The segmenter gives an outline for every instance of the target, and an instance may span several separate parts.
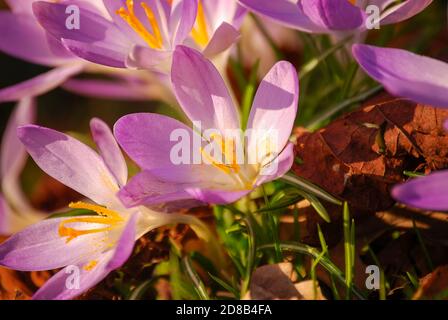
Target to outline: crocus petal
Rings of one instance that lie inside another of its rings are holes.
[[[32,3],[36,0],[5,0],[5,1],[13,13],[17,14],[27,14],[32,15]]]
[[[118,29],[116,25],[102,16],[84,7],[80,6],[80,28],[70,29],[66,27],[67,14],[65,12],[67,4],[60,4],[39,1],[33,4],[33,9],[36,17],[44,28],[51,34],[62,41],[66,47],[76,55],[82,58],[92,62],[113,67],[125,67],[125,62],[129,52],[132,47],[132,42]]]
[[[137,45],[138,46],[134,46],[126,62],[126,66],[129,68],[147,69],[148,70],[158,72],[164,74],[168,74],[171,68],[172,58],[172,51],[159,50]]]
[[[448,107],[448,64],[442,62],[434,59],[418,55],[401,49],[383,48],[358,44],[353,46],[352,50],[355,58],[364,70],[373,78],[382,84],[388,91],[394,95],[411,99],[417,102],[442,107]]]
[[[394,6],[382,14],[380,24],[384,25],[401,22],[412,17],[416,15],[422,11],[434,1],[432,0],[408,0],[398,5]]]
[[[46,128],[33,125],[20,127],[18,130],[18,136],[31,156],[40,168],[48,174],[65,185],[75,190],[99,204],[108,204],[118,190],[118,186],[100,156],[87,146],[65,134]]]
[[[59,67],[20,83],[0,90],[0,102],[6,102],[17,101],[23,98],[37,96],[45,93],[57,87],[71,77],[81,72],[84,66],[78,63]]]
[[[207,46],[204,50],[203,54],[208,57],[212,57],[226,50],[231,46],[239,39],[240,33],[233,26],[225,22],[220,25],[211,38]]]
[[[204,58],[199,52],[184,46],[178,46],[174,53],[172,69],[172,81],[174,92],[184,111],[192,121],[200,121],[204,129],[212,128],[222,131],[233,129],[239,129],[240,125],[237,112],[224,81],[215,67],[212,63]]]
[[[174,41],[172,44],[173,47],[183,43],[190,33],[195,23],[197,14],[197,0],[184,0],[182,1],[178,1],[179,5],[173,5],[172,20],[179,20],[177,21],[171,21],[170,24],[172,25],[174,37]],[[179,11],[179,13],[176,12]],[[175,17],[178,16],[178,18]]]
[[[198,200],[206,203],[215,204],[226,204],[234,202],[251,192],[253,190],[231,191],[219,190],[205,189],[195,188],[185,189],[192,197]]]
[[[167,182],[157,178],[156,176],[148,171],[143,171],[131,179],[128,184],[119,191],[118,196],[125,206],[129,207],[133,207],[141,205],[155,205],[182,200],[192,199],[191,195],[185,191],[185,185],[178,183]],[[191,188],[191,183],[187,185]]]
[[[92,256],[99,250],[106,248],[107,244],[102,245],[105,233],[101,233],[89,234],[78,237],[68,242],[66,238],[59,235],[58,231],[62,221],[68,218],[55,218],[41,221],[15,234],[0,245],[0,265],[16,270],[27,271],[37,271],[57,269],[70,264],[76,264],[87,256]],[[69,226],[78,229],[90,229],[96,227],[105,227],[98,224],[94,225],[85,223],[74,223]]]
[[[1,193],[0,196],[0,235],[6,235],[10,234],[9,219],[10,213],[10,209],[2,195]]]
[[[130,51],[130,47],[124,47],[126,46],[118,47],[114,45],[109,46],[109,44],[104,42],[98,42],[94,45],[85,42],[73,40],[63,39],[62,41],[65,46],[73,53],[79,57],[96,64],[102,65],[115,68],[124,68],[127,66],[126,62],[128,55]]]
[[[249,143],[248,150],[256,150],[266,137],[270,139],[270,151],[278,154],[285,146],[291,134],[297,112],[299,92],[299,86],[297,73],[293,65],[285,61],[276,63],[265,77],[261,83],[255,96],[248,122],[249,138]],[[277,138],[277,142],[271,140]]]
[[[120,238],[117,243],[112,257],[109,261],[107,265],[107,269],[112,270],[116,269],[122,266],[128,259],[132,253],[136,238],[136,226],[139,213],[133,213],[129,219],[121,234]]]
[[[49,66],[56,66],[67,62],[73,59],[71,55],[66,51],[60,51],[58,55],[50,48],[45,30],[39,25],[31,15],[22,15],[4,11],[0,11],[0,30],[3,30],[0,34],[0,51],[4,52],[12,56],[34,63]]]
[[[355,29],[363,25],[365,19],[365,15],[361,8],[351,4],[348,0],[308,0],[306,1],[302,1],[302,5],[304,13],[317,25],[331,30],[350,30]]]
[[[394,187],[392,191],[392,196],[398,201],[410,206],[422,209],[448,211],[448,199],[447,195],[448,185],[448,170],[433,173],[425,177],[413,179],[403,184]]]
[[[112,254],[112,250],[103,254],[91,257],[91,261],[95,261],[96,265],[92,269],[87,267],[89,265],[89,261],[85,261],[80,263],[69,265],[49,279],[33,296],[33,300],[67,300],[75,298],[94,286],[106,277],[110,271],[107,267],[109,261]]]
[[[10,236],[23,230],[27,227],[42,220],[44,216],[33,211],[27,208],[23,209],[24,207],[23,205],[14,203],[14,212],[8,204],[4,196],[0,193],[0,236]],[[10,197],[8,193],[8,199],[11,204]],[[22,210],[18,212],[17,210]]]
[[[182,123],[169,117],[157,114],[143,113],[127,115],[118,120],[114,127],[114,134],[119,144],[130,157],[134,161],[143,169],[149,170],[154,168],[165,167],[173,167],[173,162],[171,158],[171,153],[174,149],[175,145],[179,144],[177,133],[181,134],[182,139],[192,139],[194,135],[201,143],[201,138],[188,127]],[[199,145],[196,152],[200,152],[201,145]],[[181,140],[182,143],[187,141]]]
[[[219,0],[213,1],[202,1],[202,5],[205,12],[207,22],[210,30],[215,30],[224,22],[229,23],[236,28],[240,27],[239,23],[242,21],[235,21],[238,22],[234,24],[235,20],[239,20],[244,11],[247,11],[240,6],[237,1]]]
[[[108,125],[103,121],[97,118],[93,118],[90,123],[90,127],[93,139],[98,147],[101,155],[106,165],[110,171],[115,177],[117,182],[120,187],[125,185],[127,180],[128,172],[127,165],[122,153]]]
[[[264,183],[275,180],[281,177],[288,172],[291,168],[294,161],[294,146],[292,143],[288,143],[284,150],[280,153],[276,159],[274,159],[273,163],[263,170],[261,174],[256,181],[255,186],[258,186]]]
[[[25,149],[17,137],[17,127],[27,124],[31,124],[35,121],[36,113],[36,106],[34,98],[25,98],[20,101],[9,119],[8,124],[3,134],[0,155],[1,172],[0,176],[3,181],[7,177],[12,177],[17,178],[26,162],[27,154]]]
[[[0,175],[2,190],[6,197],[15,209],[23,212],[31,210],[30,206],[21,188],[20,175],[26,162],[28,156],[24,147],[20,142],[17,136],[17,127],[26,124],[34,123],[35,117],[35,102],[33,98],[25,98],[19,102],[10,119],[4,133],[0,153],[0,160],[1,170]]]
[[[270,0],[238,0],[241,4],[256,13],[289,27],[307,32],[314,32],[318,33],[323,32],[327,32],[328,30],[319,25],[316,24],[305,15],[301,3],[294,3],[289,0],[278,0],[274,1]]]

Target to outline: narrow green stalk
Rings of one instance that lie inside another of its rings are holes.
[[[281,179],[283,181],[313,195],[324,200],[337,205],[342,205],[342,202],[332,195],[316,185],[296,175],[291,172],[286,173]]]
[[[316,57],[309,61],[300,68],[300,73],[299,77],[300,81],[302,79],[310,73],[323,61],[331,55],[343,47],[352,37],[353,36],[349,36],[320,54],[320,56]]]
[[[385,278],[385,274],[383,269],[381,269],[380,272],[380,290],[379,294],[380,300],[387,300],[387,286]]]
[[[350,91],[351,88],[356,75],[359,69],[359,65],[355,62],[353,62],[350,66],[349,70],[348,75],[345,80],[344,85],[342,90],[341,99],[342,100],[346,99],[349,95]]]
[[[239,62],[234,59],[230,57],[229,60],[229,65],[232,71],[239,89],[240,89],[243,93],[247,85],[247,81],[246,81],[244,72],[243,68]]]
[[[330,259],[330,256],[328,251],[328,247],[323,233],[319,224],[317,226],[318,231],[318,235],[321,246],[323,252],[325,252],[325,256],[329,259]],[[329,274],[331,282],[331,287],[333,294],[333,295],[336,300],[340,300],[340,296],[336,286],[334,277],[331,273]]]
[[[380,300],[386,300],[387,295],[387,291],[390,286],[388,281],[386,278],[384,270],[378,258],[375,253],[369,245],[367,245],[367,249],[375,264],[379,267],[380,271],[380,290],[379,295],[380,293]]]
[[[295,241],[300,242],[301,238],[300,226],[299,221],[299,212],[298,208],[294,208],[293,212],[294,222],[294,237]],[[303,277],[302,276],[302,273],[304,269],[302,255],[297,255],[294,260],[294,264],[296,269],[297,269],[299,276]]]
[[[274,245],[275,245],[275,262],[278,263],[282,262],[283,259],[282,254],[280,247],[278,235],[278,226],[275,220],[274,213],[269,211],[265,213],[268,217],[269,227]],[[261,186],[266,207],[269,208],[270,206],[269,198],[268,197],[264,185]]]
[[[296,243],[281,243],[280,246],[283,251],[288,251],[308,255],[317,259],[321,255],[320,251],[314,248],[304,244]],[[346,285],[346,280],[341,270],[332,262],[327,257],[323,257],[319,260],[319,264],[330,273],[342,284]],[[360,300],[364,300],[366,299],[364,295],[360,289],[353,285],[351,288],[352,293]],[[259,247],[258,246],[258,250],[264,250],[273,248],[273,244],[267,244]]]
[[[255,223],[253,216],[249,213],[244,220],[247,227],[248,233],[248,258],[246,267],[240,290],[240,297],[244,297],[249,289],[250,282],[253,269],[255,265],[256,254],[257,246],[253,223]]]
[[[427,264],[431,271],[435,270],[434,269],[434,266],[432,260],[425,244],[421,235],[420,231],[416,226],[414,218],[413,220],[413,228],[416,234],[420,245],[424,254]]]
[[[182,260],[182,264],[187,275],[192,282],[195,290],[201,300],[210,300],[210,298],[205,287],[205,286],[197,273],[194,269],[191,262],[190,258],[186,255]]]
[[[209,273],[210,278],[213,280],[224,289],[234,295],[235,299],[240,299],[240,293],[234,287],[223,280]]]
[[[420,286],[418,278],[409,272],[406,272],[406,274],[408,278],[414,289],[418,289],[419,285]]]
[[[353,277],[352,272],[352,251],[353,253],[352,246],[351,226],[350,223],[350,214],[347,202],[344,202],[343,213],[343,226],[344,242],[345,264],[345,268],[346,290],[346,299],[349,300],[351,296],[351,290]]]

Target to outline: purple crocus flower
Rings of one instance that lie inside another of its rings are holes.
[[[227,203],[235,201],[265,182],[273,180],[285,174],[290,168],[293,162],[293,144],[288,142],[296,115],[298,102],[298,81],[296,69],[289,63],[283,61],[276,64],[264,78],[255,96],[247,126],[248,131],[256,132],[243,143],[243,159],[255,156],[254,148],[264,143],[271,138],[276,137],[271,146],[260,153],[256,161],[239,161],[236,149],[239,143],[238,137],[227,133],[240,130],[239,115],[222,78],[212,63],[204,58],[199,52],[184,46],[178,46],[174,53],[171,78],[175,94],[181,106],[188,117],[194,123],[201,122],[202,131],[196,126],[195,130],[171,118],[156,114],[136,114],[124,116],[115,125],[116,138],[127,153],[143,170],[128,183],[119,193],[121,199],[128,207],[143,204],[154,205],[158,203],[179,200],[194,199],[209,203]],[[174,164],[172,156],[177,144],[171,135],[179,131],[193,139],[193,147],[183,150],[195,159],[204,160],[197,163],[188,161]],[[211,142],[219,147],[224,160],[205,150],[204,146]],[[263,170],[275,162],[275,170]],[[208,136],[207,130],[215,131]]]
[[[62,133],[50,129],[32,125],[21,126],[18,130],[18,136],[33,159],[47,174],[80,193],[93,202],[79,202],[70,204],[71,208],[85,209],[93,211],[98,215],[55,218],[44,220],[19,232],[0,245],[0,265],[13,269],[26,271],[55,269],[66,267],[54,276],[34,295],[33,299],[69,299],[77,296],[101,281],[109,272],[121,266],[131,254],[135,241],[149,230],[167,223],[175,223],[175,216],[156,212],[141,206],[131,210],[125,209],[116,195],[121,186],[125,184],[127,179],[127,167],[122,154],[108,126],[98,119],[93,119],[91,123],[92,134],[99,150],[99,154],[80,142]],[[73,278],[74,268],[80,277]]]
[[[420,103],[433,105],[439,107],[448,108],[448,64],[431,58],[418,55],[402,49],[384,48],[367,45],[354,45],[352,49],[355,58],[363,69],[373,78],[382,84],[388,91],[394,95],[410,99]]]
[[[366,31],[366,9],[368,5],[376,5],[380,10],[381,14],[379,24],[384,25],[401,22],[419,13],[432,3],[432,0],[407,0],[398,4],[393,0],[297,0],[293,1],[289,0],[238,0],[242,5],[258,14],[295,29],[312,33],[332,33],[344,31]]]
[[[65,26],[66,15],[65,9],[73,1],[66,1],[62,3],[52,3],[40,1],[34,4],[34,12],[43,27],[58,39],[77,56],[95,63],[108,66],[122,68],[144,68],[164,74],[169,73],[173,50],[178,44],[187,43],[202,50],[209,55],[215,55],[225,50],[236,41],[239,35],[237,28],[241,20],[241,12],[236,3],[232,1],[192,0],[141,0],[137,1],[127,0],[104,0],[104,4],[110,15],[109,19],[98,14],[85,5],[79,4],[82,26],[79,30],[68,30]],[[221,15],[218,10],[225,9],[225,15]]]
[[[1,183],[0,204],[0,235],[10,235],[21,230],[25,227],[42,219],[44,215],[33,208],[27,200],[20,186],[20,176],[28,157],[25,149],[18,139],[16,131],[17,127],[26,124],[34,122],[35,116],[35,101],[30,98],[24,98],[18,104],[14,110],[9,120],[5,131],[3,135],[0,153],[0,179]]]
[[[0,10],[0,28],[2,31],[0,34],[0,51],[4,52],[12,56],[34,63],[54,68],[47,72],[36,77],[13,86],[0,90],[0,102],[16,101],[22,98],[36,96],[55,88],[72,76],[82,71],[83,67],[82,61],[68,51],[55,39],[47,34],[43,28],[39,25],[32,12],[32,5],[33,1],[27,0],[6,0],[12,11]]]
[[[8,0],[11,11],[0,11],[0,27],[3,31],[0,35],[0,50],[12,56],[30,62],[53,68],[54,69],[18,84],[0,90],[0,102],[15,101],[25,97],[31,97],[43,94],[61,85],[67,90],[83,95],[107,98],[131,100],[146,100],[154,98],[160,98],[160,80],[137,74],[124,74],[113,72],[108,68],[98,66],[81,59],[69,51],[58,39],[46,32],[38,22],[33,12],[32,7],[34,0]],[[71,1],[72,4],[80,4],[87,5],[99,15],[110,19],[109,15],[101,0],[80,1]],[[98,79],[90,80],[71,79],[76,75],[84,71],[90,73],[99,73],[106,74],[111,79],[103,80]]]

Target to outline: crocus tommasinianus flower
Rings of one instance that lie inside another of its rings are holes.
[[[0,235],[10,235],[21,230],[25,227],[42,219],[45,215],[33,209],[23,192],[21,187],[20,178],[21,173],[25,165],[28,155],[25,149],[18,139],[16,131],[18,126],[33,123],[35,118],[35,101],[30,98],[23,98],[14,110],[9,120],[3,136],[0,152],[0,179],[1,183],[0,204]]]
[[[238,0],[241,4],[256,13],[288,26],[292,28],[307,32],[316,33],[331,33],[343,31],[366,31],[366,9],[368,5],[376,5],[380,10],[380,25],[385,25],[399,22],[407,19],[417,14],[426,8],[433,0],[407,0],[397,4],[390,0],[292,0]]]
[[[75,54],[80,57],[95,63],[118,68],[143,68],[163,73],[169,73],[173,49],[179,44],[188,43],[202,50],[209,55],[214,55],[227,49],[239,36],[237,28],[242,16],[235,1],[193,0],[104,0],[104,4],[112,18],[110,20],[92,11],[85,5],[79,4],[82,26],[79,30],[68,30],[65,26],[66,15],[65,9],[72,2],[57,3],[39,2],[34,4],[34,12],[42,25]]]
[[[24,97],[36,96],[48,91],[58,86],[72,76],[82,71],[83,65],[82,61],[67,50],[55,39],[47,34],[37,21],[32,12],[32,5],[33,1],[27,0],[6,0],[12,11],[4,10],[0,12],[0,28],[2,31],[0,34],[0,51],[4,52],[12,56],[34,63],[55,68],[50,71],[42,74],[34,78],[4,89],[0,90],[0,102],[11,101],[17,101]]]
[[[418,55],[402,49],[384,48],[367,45],[354,45],[352,49],[355,58],[363,69],[373,78],[379,82],[391,93],[397,96],[407,98],[419,103],[428,104],[438,107],[443,107],[448,108],[448,64],[425,56]]]
[[[179,45],[174,53],[171,79],[175,94],[186,115],[194,123],[200,123],[202,131],[196,124],[194,130],[187,126],[171,118],[156,114],[136,114],[124,116],[115,124],[115,136],[128,155],[144,170],[129,182],[120,192],[120,197],[127,206],[188,199],[194,199],[209,203],[227,203],[235,201],[265,182],[273,180],[285,174],[290,168],[293,162],[293,144],[288,142],[297,112],[299,90],[297,72],[290,63],[283,61],[276,64],[264,78],[255,96],[248,122],[246,132],[252,131],[242,149],[243,158],[258,156],[254,161],[239,161],[236,149],[239,145],[238,137],[226,133],[240,130],[239,115],[226,86],[222,78],[212,63],[195,50]],[[191,158],[184,162],[175,164],[172,155],[178,144],[171,134],[183,133],[200,143],[191,142],[184,151],[200,162],[189,162]],[[211,154],[203,146],[211,141],[220,148],[221,158],[215,153]],[[274,170],[262,172],[273,163],[277,163]],[[271,144],[269,148],[263,149],[262,143]],[[259,146],[262,152],[256,156],[255,151]],[[208,135],[207,130],[216,131]]]
[[[108,68],[90,63],[78,57],[66,49],[62,43],[44,30],[35,17],[32,10],[33,0],[8,0],[11,11],[0,11],[0,50],[19,59],[53,68],[54,69],[18,84],[0,90],[0,102],[15,101],[25,97],[31,97],[43,94],[61,85],[67,90],[84,95],[107,98],[133,100],[144,100],[169,96],[160,85],[158,79],[150,78],[146,75],[113,72]],[[110,17],[101,0],[82,1],[84,5],[89,4],[90,8],[106,18]],[[71,79],[71,77],[84,71],[90,73],[105,73],[110,79]]]
[[[125,209],[116,195],[120,188],[127,181],[127,166],[119,148],[108,126],[97,118],[91,121],[92,134],[100,153],[99,155],[89,147],[65,134],[50,129],[32,125],[23,126],[18,129],[18,136],[33,159],[46,173],[93,201],[88,203],[83,202],[71,203],[70,207],[90,210],[98,215],[51,218],[33,225],[14,235],[0,245],[0,265],[17,270],[31,271],[36,270],[50,270],[65,267],[49,280],[34,295],[33,299],[69,299],[77,296],[101,281],[109,272],[121,266],[131,254],[135,240],[153,228],[176,221],[175,215],[164,214],[142,207],[138,207],[131,210]],[[72,276],[74,267],[79,272],[76,280]],[[180,215],[187,218],[190,216]]]

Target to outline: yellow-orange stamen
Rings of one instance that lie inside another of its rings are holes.
[[[207,25],[203,6],[201,0],[199,0],[198,5],[196,22],[194,27],[191,33],[192,37],[197,44],[202,47],[204,47],[208,44],[209,40],[209,37],[207,29]]]
[[[86,265],[82,268],[86,271],[90,271],[94,269],[98,263],[98,261],[97,260],[93,260],[91,261]]]
[[[114,226],[123,221],[123,218],[116,212],[101,206],[80,202],[79,202],[69,204],[69,207],[75,209],[85,209],[90,210],[97,213],[99,216],[84,216],[71,218],[63,220],[60,224],[58,232],[60,237],[67,237],[67,243],[79,236],[90,234],[103,232],[112,230]],[[66,226],[67,224],[71,224],[73,223],[90,223],[107,225],[107,227],[94,229],[90,229],[80,230]]]
[[[219,134],[213,134],[209,136],[212,141],[216,141],[221,149],[222,154],[225,159],[224,163],[218,161],[204,150],[204,148],[201,148],[201,153],[206,160],[214,166],[227,174],[233,173],[237,173],[240,171],[240,167],[237,163],[237,158],[235,142],[233,139],[223,139]]]
[[[154,34],[150,33],[145,27],[135,14],[134,7],[134,0],[127,0],[126,3],[127,8],[122,7],[116,12],[137,34],[152,48],[157,49],[161,49],[163,46],[163,40],[157,20],[154,13],[149,6],[147,6],[145,2],[141,2],[141,5],[147,17],[152,29]]]

